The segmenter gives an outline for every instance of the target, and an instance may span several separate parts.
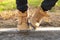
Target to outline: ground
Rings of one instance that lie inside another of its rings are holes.
[[[8,28],[13,27],[17,27],[17,18],[16,13],[17,15],[17,10],[10,10],[8,11],[4,11],[0,12],[0,28]],[[45,21],[41,23],[41,26],[46,27],[50,27],[48,26],[53,27],[59,27],[60,25],[60,11],[58,10],[54,12],[50,12],[49,10],[48,14],[49,14],[51,18],[50,17],[51,21],[52,22],[45,22]],[[29,7],[29,13],[32,14],[36,11],[37,8],[31,7],[33,8]]]
[[[49,31],[51,32],[46,31],[44,32],[30,32],[26,34],[20,33],[22,32],[12,33],[11,32],[7,33],[6,32],[4,33],[0,33],[0,40],[60,40],[60,31]]]

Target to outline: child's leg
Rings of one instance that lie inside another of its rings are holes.
[[[28,21],[27,16],[27,11],[28,7],[27,4],[27,0],[16,0],[17,7],[18,11],[18,16],[17,14],[18,18],[17,17],[18,21],[18,26],[17,24],[18,30],[28,30],[28,23],[27,25]]]
[[[27,11],[28,8],[27,3],[28,3],[27,0],[16,0],[17,8],[19,11],[23,12]]]
[[[45,11],[51,10],[52,6],[53,8],[54,6],[58,0],[44,0],[41,4],[41,8]]]

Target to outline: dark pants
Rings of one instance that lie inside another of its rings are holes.
[[[28,4],[27,0],[16,0],[17,8],[19,11],[23,12],[27,11],[28,7],[27,4]]]
[[[52,6],[53,8],[54,6],[58,0],[44,0],[41,4],[42,9],[45,11],[51,10]]]
[[[47,11],[51,9],[56,3],[58,0],[44,0],[41,4],[41,8],[45,11]],[[23,12],[27,11],[28,8],[27,3],[28,3],[27,0],[16,0],[17,8],[19,11]]]

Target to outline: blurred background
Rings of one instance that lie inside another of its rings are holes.
[[[0,0],[0,12],[4,10],[12,10],[16,9],[16,0]],[[28,0],[28,4],[35,7],[39,6],[43,0]],[[58,7],[60,7],[60,0],[56,3],[57,8]]]
[[[16,15],[17,11],[16,6],[16,0],[0,0],[0,28],[3,28],[6,27],[4,28],[8,27],[6,28],[12,27],[16,27],[17,26]],[[44,24],[42,26],[46,27],[50,26],[57,27],[58,26],[59,28],[60,24],[60,0],[58,0],[58,1],[54,7],[49,11],[47,12],[50,14],[52,22],[50,23],[46,23],[46,22],[50,21],[48,19],[44,20],[47,21],[41,24]],[[42,4],[40,3],[44,0],[28,0],[29,12],[31,14],[35,12],[37,8],[38,7]]]

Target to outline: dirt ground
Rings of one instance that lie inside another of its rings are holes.
[[[8,10],[10,11],[6,11],[0,12],[1,15],[0,16],[0,28],[6,28],[17,27],[17,18],[15,14],[17,13],[17,10]],[[49,14],[51,18],[51,22],[47,22],[43,21],[40,26],[45,27],[60,27],[60,10],[56,10],[58,11],[52,12],[48,11]],[[32,14],[36,11],[37,8],[32,8],[34,7],[30,8],[29,9],[29,13]],[[5,20],[4,21],[4,17],[9,18]],[[1,16],[2,14],[4,16]],[[11,16],[9,15],[12,14]],[[5,15],[6,13],[6,17]],[[7,15],[8,15],[8,16],[7,17]]]

